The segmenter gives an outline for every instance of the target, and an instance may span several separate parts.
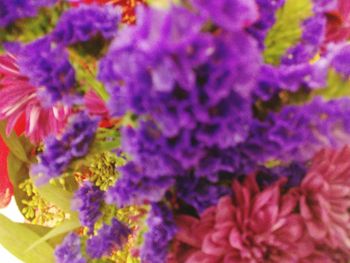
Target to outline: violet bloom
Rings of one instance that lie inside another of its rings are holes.
[[[242,29],[232,32],[223,31],[217,34],[202,32],[203,19],[188,10],[175,6],[167,10],[141,9],[135,26],[119,31],[117,40],[113,42],[107,55],[101,60],[99,77],[111,93],[110,112],[123,114],[127,109],[139,115],[142,119],[137,128],[128,128],[123,131],[123,149],[132,156],[132,172],[124,170],[122,179],[125,185],[139,185],[143,189],[143,182],[147,182],[147,192],[151,189],[148,185],[153,182],[156,187],[154,192],[148,194],[153,198],[159,198],[159,193],[166,191],[163,182],[174,181],[177,176],[182,176],[188,170],[194,169],[208,156],[215,158],[210,152],[234,147],[246,140],[252,120],[251,96],[259,70],[261,59],[255,40]],[[121,187],[116,187],[117,192],[113,192],[114,200],[122,199]],[[216,171],[205,171],[214,177]],[[158,180],[163,183],[158,187]],[[137,188],[132,186],[133,192]]]
[[[116,8],[110,5],[99,6],[95,5],[89,6],[80,6],[80,7],[68,10],[61,16],[55,28],[52,33],[52,40],[58,44],[66,46],[80,42],[84,42],[99,34],[103,36],[106,39],[110,39],[115,36],[120,16]]]
[[[282,59],[282,64],[288,65],[304,63],[308,63],[320,50],[325,38],[326,28],[326,18],[324,14],[317,14],[303,22],[303,31],[300,42],[288,50],[285,55]]]
[[[39,175],[37,182],[37,184],[45,183],[51,179],[60,175],[75,158],[80,158],[88,153],[90,145],[94,138],[98,123],[96,119],[91,119],[86,113],[82,112],[76,115],[60,138],[48,137],[45,142],[45,151],[39,156],[40,160],[39,164],[33,166],[32,173]]]
[[[33,143],[38,143],[49,135],[55,135],[62,131],[70,114],[70,109],[66,106],[59,104],[55,104],[48,107],[44,105],[37,88],[30,83],[28,77],[22,73],[15,56],[9,54],[7,55],[0,56],[0,119],[7,120],[7,127],[6,132],[9,134],[21,116],[25,115],[26,122],[25,127],[25,133]]]
[[[89,182],[85,182],[75,193],[74,198],[72,204],[72,209],[79,211],[79,218],[81,222],[84,226],[88,227],[89,231],[89,235],[93,233],[95,224],[102,214],[100,210],[104,199],[104,192],[97,187],[93,185]]]
[[[81,242],[79,236],[78,236],[74,233],[69,233],[65,238],[61,244],[57,246],[55,250],[55,254],[56,262],[59,263],[87,263],[86,259],[82,256],[81,249]]]
[[[192,176],[185,177],[178,177],[176,184],[176,190],[177,196],[188,204],[195,208],[199,215],[207,208],[211,206],[216,204],[221,197],[230,193],[230,188],[223,185],[214,184],[204,179],[200,179],[196,177]]]
[[[100,258],[107,255],[111,254],[113,250],[117,250],[122,249],[124,245],[127,241],[128,237],[131,233],[130,229],[122,223],[113,217],[111,225],[104,224],[102,228],[98,231],[97,235],[90,238],[87,242],[87,247],[86,247],[88,255],[92,258]]]
[[[342,147],[350,142],[350,128],[348,119],[350,115],[350,103],[348,98],[344,98],[336,100],[324,101],[320,98],[315,98],[311,103],[298,106],[286,106],[278,113],[270,113],[264,121],[256,121],[251,127],[251,136],[240,146],[255,160],[259,163],[263,163],[270,160],[280,160],[288,162],[293,161],[305,161],[310,159],[316,152],[325,147],[338,148]]]
[[[176,232],[176,228],[173,216],[171,211],[165,204],[159,203],[153,203],[151,212],[147,220],[148,227],[148,231],[144,237],[144,243],[141,249],[141,255],[140,255],[142,263],[161,263],[165,262],[168,252],[169,243],[174,237]]]
[[[0,28],[5,27],[18,19],[22,18],[31,17],[35,16],[38,12],[41,7],[50,6],[57,2],[57,0],[23,0],[19,1],[9,0],[1,0],[0,5]]]
[[[59,101],[71,104],[74,96],[74,88],[76,84],[75,76],[75,72],[68,58],[68,54],[65,49],[52,43],[50,37],[47,36],[25,45],[21,45],[17,43],[7,45],[8,50],[16,56],[18,65],[21,73],[29,78],[30,83],[38,89],[38,93],[42,101],[47,107],[52,105]]]
[[[121,207],[130,204],[143,204],[146,202],[157,202],[161,200],[167,191],[175,182],[174,176],[165,175],[161,175],[152,178],[152,174],[148,174],[144,173],[141,166],[136,164],[133,162],[129,162],[126,166],[122,168],[122,177],[118,179],[115,185],[109,188],[106,198],[106,202],[115,204]]]
[[[345,45],[337,51],[331,63],[335,70],[346,77],[350,77],[350,62],[349,64],[350,58],[350,45]]]
[[[206,17],[208,17],[215,23],[221,27],[233,31],[240,30],[253,24],[259,17],[258,8],[254,0],[192,0],[193,5]]]

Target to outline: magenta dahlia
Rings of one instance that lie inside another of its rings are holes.
[[[233,186],[234,198],[227,196],[221,198],[217,205],[206,210],[199,219],[188,216],[180,216],[177,220],[179,228],[175,253],[171,256],[173,262],[198,263],[228,263],[289,262],[300,262],[314,253],[314,244],[308,236],[302,217],[295,212],[296,200],[292,195],[281,196],[280,191],[281,181],[265,189],[260,191],[254,176],[249,176],[242,185],[236,181]]]
[[[303,180],[300,187],[300,213],[304,220],[308,231],[310,235],[320,247],[320,251],[333,251],[326,254],[340,255],[338,257],[350,258],[350,163],[350,147],[346,147],[341,150],[323,150],[315,155],[308,173]],[[344,261],[335,261],[339,263]]]

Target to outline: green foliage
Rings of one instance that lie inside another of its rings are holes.
[[[4,216],[0,214],[0,243],[8,250],[17,257],[26,263],[41,263],[54,262],[53,254],[54,250],[47,242],[43,242],[31,250],[30,251],[26,251],[28,247],[41,237],[38,234],[22,224],[13,222]]]
[[[301,36],[302,31],[301,24],[304,20],[312,15],[312,4],[311,0],[286,0],[284,6],[277,11],[276,16],[276,22],[275,24],[268,33],[267,37],[265,40],[265,48],[264,54],[265,62],[271,64],[279,64],[280,60],[282,56],[286,51],[290,47],[297,43]]]
[[[350,79],[344,77],[337,73],[333,70],[330,70],[328,73],[327,85],[324,89],[315,90],[313,93],[314,96],[321,96],[325,98],[326,99],[333,99],[343,97],[350,97]]]

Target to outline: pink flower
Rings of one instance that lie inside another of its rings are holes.
[[[49,134],[57,134],[64,126],[70,112],[66,107],[59,105],[47,108],[43,106],[40,99],[37,94],[37,89],[29,83],[29,79],[20,73],[20,69],[16,63],[16,58],[11,55],[0,56],[0,120],[7,120],[7,127],[6,132],[10,133],[21,116],[25,115],[26,120],[25,133],[33,143],[38,143]]]
[[[105,103],[101,98],[99,95],[97,95],[95,91],[91,90],[89,90],[84,96],[84,103],[89,114],[93,116],[98,116],[102,118],[103,119],[108,119],[110,118],[108,109]]]
[[[322,251],[328,250],[333,251],[331,254],[350,259],[350,165],[350,147],[346,147],[341,150],[324,150],[315,155],[312,161],[312,164],[300,187],[300,213],[304,220],[308,231],[311,237],[320,245]],[[344,262],[339,260],[333,262]]]
[[[285,262],[301,262],[303,258],[310,257],[314,251],[314,245],[308,236],[301,216],[294,212],[297,200],[294,196],[288,194],[282,197],[280,193],[280,187],[281,181],[260,192],[254,176],[249,176],[243,184],[234,181],[233,189],[235,194],[234,198],[227,196],[221,198],[217,205],[206,210],[199,219],[188,216],[178,216],[177,221],[179,231],[176,238],[177,242],[175,251],[172,257],[172,262],[199,263],[231,263]]]

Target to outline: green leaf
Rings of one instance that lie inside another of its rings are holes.
[[[5,121],[0,121],[0,133],[5,143],[12,153],[19,159],[24,162],[29,162],[28,157],[27,159],[27,154],[19,138],[13,130],[9,136],[6,135],[6,125]]]
[[[21,213],[23,213],[22,210],[25,206],[22,202],[22,200],[27,200],[28,198],[27,194],[19,188],[19,185],[24,181],[29,178],[29,170],[26,163],[23,162],[17,158],[16,157],[13,153],[8,154],[7,162],[8,172],[9,178],[13,186],[14,191],[14,195],[16,203]]]
[[[73,196],[73,194],[65,190],[61,187],[50,183],[43,186],[38,187],[37,190],[40,196],[45,200],[60,208],[64,211],[67,212],[71,212],[71,200]]]
[[[30,251],[34,249],[34,248],[47,241],[54,238],[59,237],[64,234],[68,232],[72,231],[81,226],[79,219],[77,217],[73,217],[69,220],[67,220],[58,226],[54,228],[48,232],[46,234],[29,246],[28,245],[27,251]]]
[[[277,11],[276,16],[276,22],[269,32],[265,40],[265,48],[264,54],[265,62],[271,64],[279,64],[282,56],[286,51],[290,47],[297,43],[301,36],[302,32],[301,24],[304,20],[312,15],[312,4],[311,0],[286,0],[284,6]]]
[[[27,263],[43,263],[54,262],[54,258],[53,256],[54,250],[48,243],[44,242],[40,243],[36,247],[29,251],[26,251],[26,249],[40,238],[40,236],[31,230],[21,224],[13,222],[4,216],[0,214],[0,242],[4,247],[21,260]]]
[[[330,70],[328,74],[327,87],[326,87],[322,89],[315,90],[313,93],[314,96],[321,96],[325,98],[326,99],[333,99],[343,97],[350,97],[350,80],[347,78],[345,78],[333,70]]]
[[[42,237],[52,230],[52,228],[39,225],[22,223],[22,225],[27,228],[39,235],[41,237]],[[65,234],[60,234],[62,235],[58,235],[47,240],[47,244],[48,243],[54,248],[63,241]]]

